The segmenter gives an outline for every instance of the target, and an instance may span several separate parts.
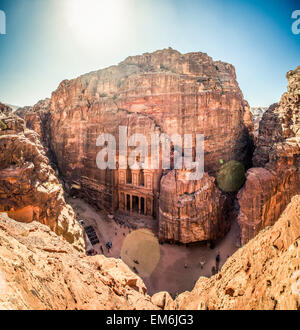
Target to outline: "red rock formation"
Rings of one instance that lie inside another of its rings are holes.
[[[0,262],[1,266],[0,273],[0,309],[16,310],[73,310],[90,309],[94,310],[143,309],[159,309],[156,305],[152,304],[143,281],[138,277],[120,260],[108,259],[103,256],[88,257],[74,249],[74,247],[55,234],[46,226],[36,222],[28,224],[18,223],[0,213]]]
[[[8,106],[0,102],[0,114],[4,116],[5,115],[10,115],[12,113],[12,109]]]
[[[36,105],[32,106],[34,107],[29,107],[19,108],[15,113],[25,120],[26,126],[29,129],[33,130],[39,134],[42,142],[47,146],[48,138],[47,136],[48,132],[48,118],[50,107],[50,99],[40,100]]]
[[[192,309],[225,310],[299,310],[300,304],[300,195],[293,198],[290,204],[274,226],[264,230],[227,260],[218,274],[210,278],[201,277],[196,284],[192,292],[186,292],[182,294],[173,302],[169,299],[165,299],[165,304],[159,303],[164,309],[181,309],[188,310]],[[155,300],[158,304],[161,300],[160,296],[156,295]]]
[[[287,74],[288,82],[288,92],[283,95],[279,104],[272,105],[264,115],[260,125],[257,149],[254,154],[253,162],[256,167],[249,170],[247,176],[247,180],[244,188],[239,192],[238,197],[240,208],[238,220],[242,231],[242,243],[246,243],[250,239],[256,235],[260,230],[275,223],[286,206],[294,195],[300,193],[300,87],[300,66],[296,70],[292,71]]]
[[[161,181],[159,208],[159,236],[161,240],[167,240],[186,244],[192,242],[214,240],[224,236],[230,226],[225,209],[225,197],[216,186],[214,178],[205,173],[203,179],[196,181],[186,180],[185,173],[181,171],[173,170],[163,177]]]
[[[87,257],[75,250],[73,246],[64,241],[46,226],[36,222],[28,224],[17,222],[0,213],[0,259],[1,263],[0,278],[0,309],[138,309],[192,310],[203,309],[215,310],[220,309],[258,309],[262,310],[279,309],[299,309],[300,303],[300,196],[296,196],[275,225],[263,231],[228,259],[218,274],[210,278],[200,277],[192,291],[180,294],[174,301],[167,292],[156,293],[151,299],[147,294],[147,290],[141,279],[137,276],[120,260],[108,259],[103,256]]]
[[[84,242],[81,228],[75,219],[75,215],[71,207],[65,203],[63,190],[56,177],[53,170],[50,166],[44,150],[39,141],[38,135],[34,131],[24,130],[24,121],[20,118],[12,114],[6,115],[0,113],[0,122],[4,125],[0,132],[0,212],[6,212],[10,217],[22,222],[27,222],[38,221],[49,226],[54,231],[62,236],[80,250],[84,250]]]
[[[147,182],[147,185],[139,184],[137,180],[130,184],[127,174],[120,171],[100,171],[96,165],[96,156],[101,149],[96,146],[96,138],[103,133],[111,133],[118,139],[118,130],[120,125],[128,126],[128,137],[135,133],[142,133],[147,137],[149,144],[151,133],[167,133],[170,137],[173,133],[184,134],[205,134],[205,171],[213,176],[219,168],[221,158],[224,162],[234,159],[241,161],[248,165],[251,158],[251,132],[253,128],[249,106],[244,99],[237,83],[234,67],[229,64],[213,60],[204,53],[191,53],[183,55],[171,48],[150,54],[145,54],[128,58],[117,66],[90,73],[70,81],[63,81],[52,95],[49,114],[46,118],[46,138],[67,188],[75,187],[80,188],[79,193],[90,202],[111,212],[134,208],[132,205],[128,208],[125,199],[130,197],[130,204],[138,198],[139,207],[144,199],[144,213],[158,217],[158,200],[162,170],[139,173],[131,173],[129,177],[142,176],[141,182]],[[39,131],[39,120],[30,118],[31,126]],[[38,106],[32,112],[40,113]]]

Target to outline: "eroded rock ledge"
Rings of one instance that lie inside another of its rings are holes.
[[[290,204],[275,225],[264,230],[227,260],[219,273],[211,278],[200,278],[192,292],[181,293],[174,301],[167,292],[157,293],[151,299],[147,294],[147,290],[141,279],[134,274],[121,260],[108,259],[103,256],[87,257],[79,252],[71,245],[53,232],[46,226],[36,222],[28,224],[20,223],[8,218],[5,214],[0,214],[0,277],[1,283],[0,308],[5,309],[159,309],[176,309],[300,309],[300,196],[295,196]]]
[[[26,224],[17,222],[0,213],[0,309],[36,310],[45,309],[50,310],[103,309],[107,310],[146,309],[158,309],[157,305],[151,304],[151,299],[147,294],[147,290],[142,280],[138,277],[120,260],[108,259],[103,256],[88,257],[80,253],[71,245],[53,232],[48,227],[37,222]]]

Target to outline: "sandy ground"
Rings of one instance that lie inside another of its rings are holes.
[[[80,199],[67,198],[67,202],[72,205],[77,215],[77,219],[84,220],[85,226],[92,225],[97,233],[100,243],[93,247],[101,255],[103,248],[104,255],[108,257],[121,258],[135,271],[142,277],[148,289],[150,295],[160,291],[168,291],[173,297],[182,292],[191,290],[200,276],[204,276],[208,277],[212,275],[212,268],[216,266],[216,255],[220,253],[220,268],[228,258],[238,249],[239,228],[237,223],[233,223],[231,230],[224,239],[217,243],[214,250],[204,245],[196,245],[187,247],[175,245],[165,244],[159,245],[158,241],[152,238],[149,241],[149,233],[141,231],[137,233],[133,230],[110,219],[107,213],[95,209],[84,201]],[[147,269],[154,269],[150,275],[142,271],[143,265],[143,261]],[[108,241],[112,241],[112,249],[108,252],[105,246]],[[156,251],[160,251],[157,259],[157,254],[151,255],[151,250]],[[149,260],[153,260],[152,267],[149,268]],[[127,249],[131,242],[133,249]],[[149,250],[149,246],[154,247]]]

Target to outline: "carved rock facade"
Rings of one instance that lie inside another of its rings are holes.
[[[52,95],[46,116],[43,110],[43,138],[50,149],[68,189],[76,188],[76,193],[87,199],[91,203],[110,212],[135,212],[159,218],[159,200],[161,180],[165,173],[161,167],[157,170],[133,171],[117,170],[98,170],[96,163],[96,157],[101,148],[96,146],[97,137],[103,133],[111,133],[119,141],[119,126],[128,126],[128,137],[136,132],[146,136],[150,146],[151,134],[166,134],[170,136],[175,133],[180,135],[189,134],[194,135],[193,150],[195,149],[195,134],[203,134],[205,138],[205,172],[215,175],[220,166],[221,158],[224,162],[234,159],[241,161],[247,166],[251,166],[252,146],[252,123],[250,109],[242,94],[236,81],[235,69],[232,65],[218,61],[214,61],[204,53],[181,54],[173,49],[165,49],[151,54],[147,53],[140,56],[129,57],[118,65],[84,75],[71,81],[63,81]],[[30,118],[27,124],[39,131],[39,119]],[[32,112],[41,113],[37,106]],[[167,237],[173,234],[163,231]],[[216,201],[208,201],[209,205]]]

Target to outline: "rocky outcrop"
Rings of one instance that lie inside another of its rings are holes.
[[[10,219],[4,214],[0,214],[0,309],[16,310],[66,310],[99,309],[103,310],[150,309],[160,309],[152,303],[142,280],[138,277],[120,260],[108,259],[103,256],[88,257],[80,253],[64,240],[53,232],[46,226],[36,222],[28,224],[20,223]]]
[[[296,196],[275,225],[264,230],[227,260],[219,273],[211,278],[200,278],[192,292],[186,292],[180,295],[174,302],[167,301],[166,309],[194,309],[225,310],[229,309],[258,310],[288,309],[299,310],[300,306],[300,196]],[[155,297],[157,302],[159,297]]]
[[[211,310],[224,309],[300,309],[300,196],[295,196],[276,224],[264,230],[227,260],[219,273],[210,278],[200,277],[192,291],[180,294],[174,301],[167,292],[156,293],[151,299],[147,294],[147,290],[143,282],[120,260],[108,259],[103,256],[88,257],[74,249],[74,247],[53,232],[48,227],[37,222],[28,224],[20,223],[8,218],[5,214],[0,214],[0,309],[9,309],[149,309],[182,310],[205,309]]]
[[[130,57],[118,65],[84,75],[76,79],[63,81],[51,97],[50,104],[46,100],[27,111],[18,111],[25,119],[29,127],[34,129],[43,136],[44,144],[53,152],[51,157],[57,164],[67,190],[76,187],[76,193],[85,198],[91,203],[112,213],[124,207],[124,190],[133,197],[144,198],[146,207],[145,213],[158,218],[160,185],[163,169],[147,171],[147,190],[141,187],[123,186],[126,180],[125,174],[117,171],[99,170],[96,164],[97,153],[102,149],[96,146],[97,137],[103,133],[111,133],[119,141],[119,126],[128,126],[128,137],[135,133],[140,133],[146,136],[150,145],[150,135],[164,133],[170,136],[175,133],[180,135],[189,134],[205,134],[205,171],[210,175],[215,175],[221,166],[220,160],[224,162],[234,159],[243,162],[247,168],[251,165],[253,147],[252,134],[253,127],[250,109],[241,92],[236,79],[235,69],[232,65],[214,60],[206,54],[200,52],[184,54],[170,48],[151,53]],[[198,209],[195,204],[190,209]]]
[[[27,128],[34,131],[38,133],[42,142],[47,146],[48,138],[47,134],[49,133],[48,119],[50,107],[50,101],[51,101],[48,97],[47,99],[39,101],[37,104],[31,107],[29,106],[22,108],[20,108],[14,113],[24,119]]]
[[[220,158],[226,161],[234,158],[244,161],[248,159],[248,128],[252,128],[250,109],[245,101],[237,83],[234,66],[221,62],[215,62],[204,53],[191,53],[183,55],[173,49],[169,49],[139,56],[130,57],[118,65],[82,76],[74,80],[62,82],[57,90],[53,93],[51,101],[51,146],[57,157],[59,165],[65,175],[81,181],[81,176],[88,178],[85,182],[87,185],[95,179],[96,138],[103,132],[112,133],[117,137],[119,124],[129,126],[129,134],[142,133],[149,137],[151,133],[160,132],[168,134],[201,133],[205,135],[205,170],[212,173],[218,170]]]
[[[223,236],[228,231],[230,224],[227,213],[225,209],[226,203],[226,198],[215,185],[215,179],[206,173],[201,180],[194,181],[186,180],[185,172],[181,171],[173,170],[163,177],[161,181],[159,211],[159,239],[175,242],[180,242],[185,244],[200,241],[204,241],[215,240]]]
[[[65,203],[63,189],[49,164],[49,161],[36,133],[24,128],[24,121],[20,118],[12,113],[4,115],[3,112],[0,116],[0,122],[4,125],[0,131],[0,212],[6,212],[13,219],[23,222],[27,222],[38,221],[49,226],[53,231],[62,236],[80,250],[84,250],[84,241],[81,227],[77,222],[72,208]]]
[[[12,114],[12,110],[13,112],[12,108],[11,108],[5,104],[4,104],[0,102],[0,115],[8,115]]]
[[[300,66],[294,70],[287,73],[288,85],[288,91],[284,93],[279,103],[271,106],[264,115],[262,119],[259,131],[259,137],[258,144],[253,157],[253,165],[257,167],[263,167],[269,160],[268,154],[269,155],[274,145],[279,142],[282,142],[286,139],[300,136]]]
[[[300,193],[300,80],[300,66],[296,70],[292,71],[287,74],[288,82],[288,92],[283,95],[279,104],[272,105],[263,116],[260,126],[257,148],[254,153],[253,162],[256,167],[249,170],[247,174],[247,180],[245,185],[238,195],[238,199],[240,210],[238,219],[242,232],[242,243],[246,243],[250,239],[254,237],[260,230],[267,226],[275,223],[286,206],[290,201],[292,196]]]

